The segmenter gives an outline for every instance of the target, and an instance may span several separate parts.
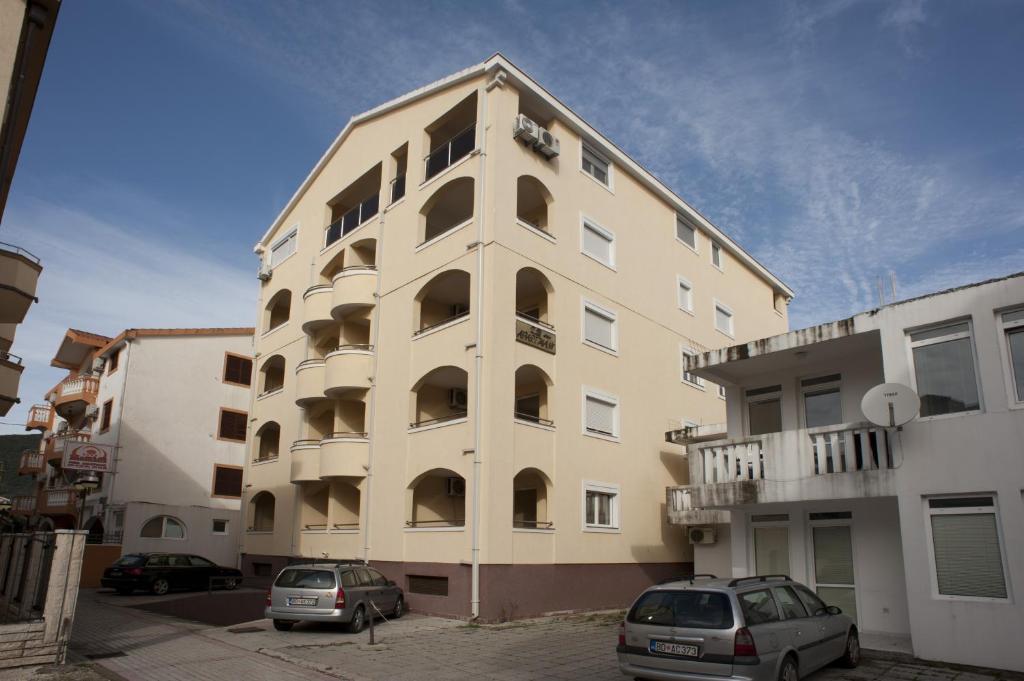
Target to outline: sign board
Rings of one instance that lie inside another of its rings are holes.
[[[516,319],[516,341],[529,345],[551,354],[555,354],[556,342],[555,333],[520,319]]]
[[[113,468],[114,452],[114,445],[102,444],[96,444],[88,442],[65,441],[62,465],[63,469],[102,472],[111,472]]]

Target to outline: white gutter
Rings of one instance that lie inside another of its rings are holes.
[[[380,348],[379,343],[380,312],[382,283],[381,268],[377,263],[383,263],[383,251],[386,215],[390,205],[381,212],[379,223],[381,226],[378,233],[374,264],[377,268],[377,280],[375,294],[375,305],[372,322],[373,331],[372,335],[373,353],[371,378],[370,401],[368,412],[365,416],[364,426],[367,430],[368,441],[368,460],[366,470],[365,516],[362,520],[364,537],[363,558],[365,564],[369,564],[371,546],[370,542],[372,486],[375,443],[375,424],[376,380],[378,369]]]

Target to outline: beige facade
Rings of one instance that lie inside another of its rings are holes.
[[[688,481],[682,446],[665,443],[664,433],[684,422],[721,422],[725,408],[714,384],[695,385],[664,366],[679,366],[684,348],[695,352],[785,330],[789,290],[708,222],[499,54],[486,62],[353,119],[258,245],[262,277],[244,507],[243,567],[264,576],[291,557],[368,559],[405,587],[411,607],[430,612],[495,619],[555,610],[620,605],[649,580],[685,570],[693,555],[683,535],[665,523],[664,486]],[[558,156],[513,136],[520,114],[548,129],[560,143]],[[677,237],[679,217],[696,232],[693,249]]]

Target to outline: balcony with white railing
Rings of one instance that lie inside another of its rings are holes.
[[[36,475],[42,473],[44,468],[45,460],[42,452],[36,451],[26,451],[21,454],[18,475]]]
[[[52,463],[59,464],[63,458],[65,443],[70,442],[88,442],[91,438],[91,432],[84,430],[80,431],[66,431],[62,433],[52,435],[46,444],[44,450],[45,458]]]
[[[87,406],[95,404],[99,389],[99,378],[95,376],[77,376],[63,380],[57,387],[54,407],[60,416],[68,418],[84,411]]]
[[[53,515],[69,514],[73,515],[77,513],[78,500],[75,491],[70,488],[53,488],[40,491],[40,502],[38,508],[39,513]]]
[[[670,499],[674,490],[689,490],[689,509],[680,506],[679,510],[727,508],[759,503],[890,496],[895,494],[894,471],[899,465],[898,434],[870,423],[858,422],[699,443],[688,447],[691,486],[668,489]]]
[[[20,495],[12,498],[12,503],[11,512],[17,515],[30,516],[34,514],[36,510],[36,497],[32,495]]]
[[[692,490],[688,487],[669,487],[666,491],[666,507],[667,519],[670,524],[687,525],[705,525],[729,522],[729,513],[726,511],[695,508],[692,502]]]
[[[29,410],[26,422],[26,430],[39,430],[44,431],[50,428],[53,412],[52,406],[48,404],[38,404],[32,406]]]

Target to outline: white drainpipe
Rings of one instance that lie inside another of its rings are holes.
[[[361,519],[364,536],[363,561],[368,565],[370,557],[371,499],[373,476],[373,467],[375,443],[375,419],[376,383],[379,361],[379,326],[382,284],[381,266],[377,263],[383,263],[383,248],[386,216],[388,208],[381,212],[379,223],[379,229],[375,253],[375,262],[377,279],[375,293],[375,305],[371,323],[373,330],[371,341],[373,345],[372,374],[368,411],[365,415],[364,423],[369,441],[368,446],[368,461],[366,471],[365,517]]]

